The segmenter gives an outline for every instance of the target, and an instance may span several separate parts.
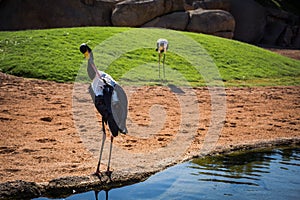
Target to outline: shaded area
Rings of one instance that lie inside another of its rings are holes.
[[[178,94],[182,93],[183,95],[184,91],[175,85],[171,84],[168,85],[168,86],[171,90],[173,93],[178,93]]]
[[[53,197],[57,198],[67,196],[74,193],[74,192],[78,193],[94,189],[95,190],[107,190],[125,185],[129,185],[135,183],[145,180],[147,178],[155,172],[144,172],[132,174],[128,173],[119,172],[115,172],[109,177],[102,172],[101,177],[94,175],[87,176],[66,177],[54,179],[47,183],[38,183],[22,181],[21,180],[13,181],[8,182],[0,184],[0,199],[8,199],[33,198],[38,197],[42,195],[44,196]]]

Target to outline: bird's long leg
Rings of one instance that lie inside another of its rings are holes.
[[[96,173],[100,173],[100,165],[102,157],[103,147],[104,149],[104,144],[106,139],[106,135],[104,123],[104,119],[102,117],[102,124],[103,136],[102,143],[100,151],[100,155],[97,167]]]
[[[107,200],[108,200],[108,192],[110,191],[106,190],[105,189],[106,199]]]
[[[109,154],[109,158],[108,163],[107,172],[110,172],[110,163],[112,150],[113,142],[113,138],[115,137],[111,136],[110,150]]]
[[[95,195],[95,199],[98,200],[98,197],[99,191],[94,191]]]
[[[165,77],[165,65],[164,67],[165,61],[165,54],[164,52],[163,61],[163,69],[164,79]]]
[[[160,62],[161,54],[159,52],[159,59],[158,63],[159,67],[159,79],[160,77]]]

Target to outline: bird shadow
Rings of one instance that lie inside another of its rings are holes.
[[[168,86],[171,90],[173,92],[179,94],[184,94],[185,92],[180,88],[172,84],[168,84]]]

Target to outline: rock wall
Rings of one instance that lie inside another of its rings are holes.
[[[183,10],[183,0],[125,0],[125,1],[118,3],[115,8],[112,14],[112,22],[114,26],[126,26],[135,27],[140,26],[154,18],[169,13],[180,10]]]
[[[230,11],[236,20],[236,24],[237,24],[236,28],[234,32],[235,36],[235,39],[243,41],[249,43],[257,43],[262,39],[266,22],[266,14],[264,8],[253,0],[231,0],[230,4]]]
[[[276,45],[284,47],[293,47],[300,48],[300,17],[283,11],[267,8],[266,10],[265,8],[266,16],[266,22],[265,26],[264,33],[260,42],[261,43],[267,45]]]
[[[194,5],[189,5],[183,0],[126,0],[117,4],[112,14],[112,24],[115,26],[144,27],[158,27],[186,31],[211,34],[229,38],[232,38],[235,25],[235,21],[231,14],[224,10],[213,9],[211,10],[203,9],[197,3],[197,7]],[[212,4],[209,8],[215,8]],[[217,8],[222,7],[218,4]],[[221,2],[225,0],[217,0]]]
[[[190,20],[187,26],[187,30],[192,32],[196,32],[209,34],[228,38],[232,38],[233,36],[233,32],[235,29],[235,20],[232,15],[228,12],[223,10],[211,10],[195,9],[197,10],[189,11],[190,15]]]
[[[92,0],[22,0],[2,0],[0,3],[0,30],[12,30],[37,29],[63,27],[95,26],[111,26],[111,13],[117,1],[107,0],[100,1]]]
[[[253,0],[230,0],[230,8],[229,12],[233,15],[236,21],[236,28],[234,32],[234,39],[249,43],[256,44],[260,44],[274,46],[289,47],[296,48],[300,48],[300,17],[290,13],[281,10],[277,10],[269,8],[265,8]]]
[[[300,48],[300,17],[296,15],[282,11],[263,7],[254,0],[149,0],[50,0],[0,0],[0,30],[10,30],[33,29],[61,27],[96,26],[116,26],[139,27],[159,27],[185,31],[189,31],[209,34],[227,38],[231,38],[245,42],[255,44],[260,44],[285,47]]]

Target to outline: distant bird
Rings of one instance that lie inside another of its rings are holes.
[[[96,174],[100,174],[100,167],[102,155],[104,144],[106,137],[105,124],[108,124],[111,134],[111,139],[109,157],[107,169],[107,173],[111,173],[110,168],[110,164],[111,156],[113,141],[114,137],[118,136],[118,132],[125,134],[127,133],[126,123],[127,113],[127,105],[128,105],[126,93],[124,91],[112,77],[106,73],[97,69],[94,63],[93,53],[91,49],[86,43],[81,44],[79,49],[84,55],[88,62],[87,70],[89,78],[93,80],[89,88],[89,91],[92,98],[97,111],[101,114],[102,118],[102,124],[103,138],[101,147],[100,151],[100,155],[96,171]]]
[[[165,79],[165,69],[164,65],[165,61],[165,55],[168,49],[168,41],[165,39],[161,39],[163,38],[157,40],[157,44],[156,51],[158,51],[159,55],[159,79],[160,77],[160,64],[162,55],[163,53],[163,74]]]

